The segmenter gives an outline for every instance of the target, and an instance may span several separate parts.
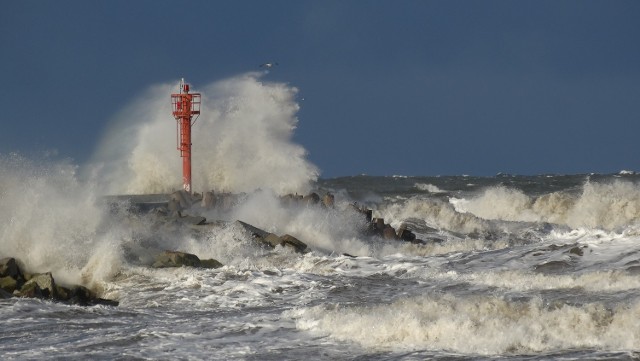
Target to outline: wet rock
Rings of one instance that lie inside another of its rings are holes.
[[[71,289],[56,284],[53,276],[50,272],[30,274],[31,273],[23,272],[17,266],[18,262],[15,260],[3,264],[9,264],[9,268],[12,274],[17,274],[16,278],[8,276],[0,277],[0,283],[2,283],[0,290],[0,298],[10,298],[14,296],[28,298],[35,298],[46,299],[61,302],[84,305],[94,305],[98,304],[114,306],[118,305],[118,301],[106,300],[98,297],[92,292],[81,286],[75,286]],[[15,270],[11,264],[16,264]]]
[[[363,215],[368,223],[372,223],[372,210],[365,207],[361,207],[356,204],[358,203],[352,203],[354,204],[350,204],[349,208],[354,211],[358,213]]]
[[[262,243],[262,244],[272,248],[279,246],[286,246],[294,248],[297,252],[303,252],[307,249],[307,245],[301,241],[294,237],[290,235],[285,235],[280,237],[272,233],[268,232],[246,223],[241,221],[236,221],[236,225],[237,224],[241,226],[257,241]]]
[[[334,195],[330,193],[326,193],[322,198],[322,205],[327,208],[334,208],[335,200]]]
[[[272,247],[274,247],[278,246],[282,244],[282,241],[280,237],[272,233],[269,233],[267,236],[262,239],[263,243],[265,243]]]
[[[183,252],[175,251],[165,251],[156,256],[155,262],[151,267],[157,268],[180,267],[184,266],[195,267],[200,267],[200,259],[195,255]]]
[[[578,255],[579,256],[583,256],[583,250],[579,247],[576,246],[576,247],[571,248],[569,251],[570,254]]]
[[[48,273],[35,274],[24,284],[20,290],[20,293],[23,294],[27,291],[30,292],[38,292],[34,289],[33,285],[37,286],[43,298],[56,298],[57,292],[55,281],[51,273],[47,272]]]
[[[320,198],[318,194],[316,193],[311,193],[305,196],[304,196],[302,201],[307,205],[314,205],[319,203],[320,202]]]
[[[286,246],[294,248],[297,252],[302,253],[306,250],[307,246],[307,245],[296,238],[288,234],[286,234],[281,237],[280,236],[283,245]]]
[[[196,255],[184,252],[176,251],[164,251],[155,257],[155,261],[151,267],[158,268],[185,267],[210,268],[218,268],[223,266],[223,264],[214,259],[200,260]]]
[[[535,266],[534,269],[536,272],[545,273],[558,273],[571,270],[573,267],[570,262],[562,261],[550,261]]]
[[[18,287],[18,285],[17,280],[12,277],[8,276],[4,277],[0,277],[0,289],[2,289],[10,293],[14,292]]]
[[[37,283],[29,283],[24,285],[20,290],[15,290],[12,294],[18,297],[31,298],[47,298],[49,294],[45,294],[41,288],[39,287]]]
[[[223,264],[220,262],[214,259],[206,259],[204,260],[200,260],[200,267],[203,268],[213,269],[223,267]]]
[[[399,228],[397,232],[397,234],[398,238],[404,241],[411,242],[412,242],[416,239],[416,235],[410,230],[408,229],[406,224],[402,224]]]
[[[395,230],[392,226],[388,225],[386,225],[386,226],[382,233],[383,238],[386,239],[390,240],[393,239],[397,239],[397,235]]]
[[[20,271],[17,263],[15,258],[7,258],[0,259],[0,277],[11,277],[17,279],[20,275]]]
[[[196,225],[202,225],[206,223],[206,218],[201,216],[194,216],[184,215],[186,216],[179,217],[178,220],[183,223],[187,224]]]
[[[1,288],[0,289],[0,299],[8,299],[13,297],[13,294]]]

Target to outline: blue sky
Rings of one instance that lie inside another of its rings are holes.
[[[0,103],[1,109],[0,153],[18,151],[27,154],[56,149],[61,157],[70,157],[80,164],[87,160],[112,117],[151,85],[184,77],[196,87],[259,68],[260,63],[276,60],[279,64],[264,80],[284,82],[300,88],[301,106],[295,140],[309,151],[309,159],[321,169],[323,177],[360,174],[383,175],[436,175],[451,174],[492,175],[499,172],[516,174],[614,172],[624,169],[640,170],[640,1],[140,1],[3,1],[0,16]]]

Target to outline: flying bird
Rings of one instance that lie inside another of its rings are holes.
[[[276,62],[269,62],[267,63],[262,64],[258,67],[269,69],[273,67],[273,66],[277,66],[279,64]]]

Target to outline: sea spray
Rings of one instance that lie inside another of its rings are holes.
[[[202,86],[202,111],[192,130],[193,150],[193,182],[195,191],[214,190],[218,192],[249,192],[259,189],[271,189],[279,194],[307,192],[318,176],[318,169],[306,159],[306,150],[291,140],[298,121],[296,117],[299,107],[296,101],[297,88],[282,83],[263,81],[264,73],[248,73]],[[169,96],[175,89],[175,84],[163,84],[152,87],[134,103],[128,106],[113,120],[109,131],[98,148],[93,158],[92,175],[108,193],[165,193],[180,188],[180,157],[175,148],[176,140],[176,130],[175,121],[171,115]]]
[[[109,240],[108,233],[98,235],[97,232],[105,216],[104,210],[96,204],[96,195],[92,186],[78,182],[76,175],[77,167],[69,162],[34,161],[18,154],[0,155],[0,195],[2,202],[0,209],[0,257],[16,257],[24,264],[28,272],[53,272],[57,280],[62,283],[80,283],[81,271],[87,263]],[[94,263],[100,264],[117,262],[119,256],[111,257],[101,254],[100,260]],[[92,281],[99,281],[90,270],[85,270],[85,274]],[[103,271],[101,276],[108,276]]]
[[[460,212],[467,212],[484,219],[491,220],[501,220],[519,222],[547,222],[567,225],[575,228],[579,227],[598,228],[611,230],[637,223],[640,218],[640,186],[636,183],[624,180],[615,180],[604,182],[587,181],[582,185],[582,190],[579,194],[572,190],[547,193],[539,196],[526,195],[522,190],[501,186],[488,187],[478,196],[456,203],[456,210]]]

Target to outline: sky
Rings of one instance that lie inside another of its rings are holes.
[[[81,164],[87,162],[112,118],[151,86],[183,77],[195,87],[259,69],[261,62],[279,62],[263,80],[290,84],[300,90],[299,122],[293,140],[308,150],[308,159],[320,169],[324,178],[362,174],[377,175],[462,175],[607,173],[640,168],[640,1],[509,1],[277,1],[121,1],[0,1],[0,109],[0,154],[19,152],[25,154],[53,153]]]

